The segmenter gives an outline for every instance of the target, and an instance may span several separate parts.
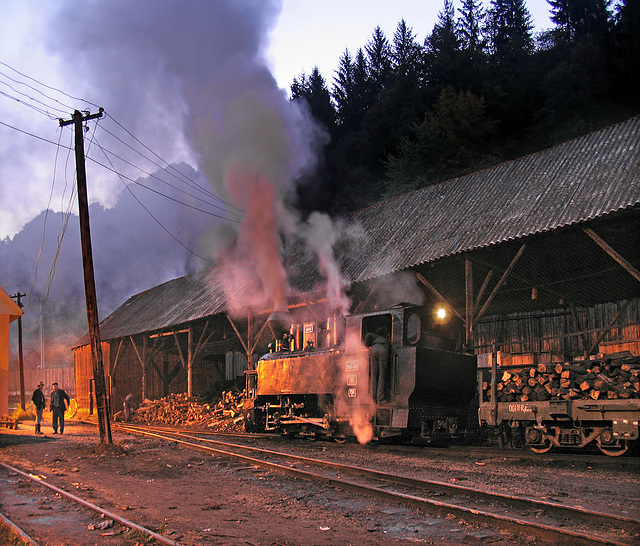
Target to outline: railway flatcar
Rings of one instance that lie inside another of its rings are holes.
[[[605,455],[619,456],[631,451],[639,437],[640,409],[638,369],[625,362],[636,364],[638,359],[629,354],[629,358],[605,358],[601,360],[560,363],[550,370],[544,365],[542,374],[536,367],[499,367],[495,361],[490,369],[480,367],[481,382],[489,388],[480,389],[479,420],[482,427],[494,427],[537,453],[545,453],[557,448],[581,449],[593,445]],[[499,395],[515,382],[524,383],[527,394],[517,396],[501,394],[506,400],[501,400]],[[578,380],[571,381],[569,377],[577,373]],[[566,381],[565,387],[557,387],[553,384],[562,385],[562,381]],[[566,379],[559,379],[563,373]]]
[[[348,316],[342,323],[335,319],[325,324],[288,324],[288,328],[275,329],[276,342],[271,352],[263,356],[247,377],[249,398],[244,405],[246,430],[277,432],[314,438],[325,437],[341,441],[353,435],[362,443],[375,439],[401,439],[426,444],[447,443],[462,437],[477,424],[477,416],[472,410],[477,391],[476,356],[455,352],[456,340],[448,337],[446,327],[433,320],[427,309],[407,304],[402,304],[386,310]]]

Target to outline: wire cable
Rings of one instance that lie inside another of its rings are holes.
[[[75,101],[83,102],[92,106],[99,108],[99,106],[85,99],[73,96],[59,89],[52,86],[46,84],[38,80],[19,71],[6,63],[0,61],[0,65],[4,66],[8,68],[21,76],[26,78],[38,84],[47,89],[52,90],[71,99]]]
[[[209,205],[219,210],[229,213],[228,210],[215,203],[206,200],[191,193],[185,191],[166,181],[152,173],[148,172],[117,154],[102,147],[103,152],[107,152],[124,163],[140,171],[148,177],[156,180],[201,202]],[[121,142],[126,146],[129,146],[121,140],[115,135],[100,125],[101,129]],[[200,190],[213,197],[219,201],[224,202],[209,192],[204,192],[200,186],[195,185],[194,189]],[[160,169],[164,168],[150,160],[132,148],[131,148],[134,152],[138,153],[151,162]],[[175,174],[171,173],[167,173],[169,174],[176,178]],[[237,214],[232,212],[229,214]]]
[[[48,95],[42,91],[33,86],[10,77],[6,74],[0,70],[0,75],[4,77],[13,82],[26,87],[40,94],[46,98],[55,102],[59,104],[65,108],[65,111],[74,109],[70,106],[63,103],[54,97]],[[58,110],[63,111],[62,108]]]
[[[150,191],[182,205],[217,218],[236,223],[240,223],[240,220],[235,219],[220,215],[194,206],[174,198],[147,186],[119,172],[114,168],[106,165],[87,155],[87,160],[91,161],[107,170],[112,172],[118,176],[124,178],[133,183],[144,187]],[[16,127],[1,121],[0,124],[16,131],[31,137],[53,145],[58,145],[55,142]],[[61,145],[61,148],[72,150],[74,148]]]
[[[241,211],[237,207],[214,194],[208,189],[204,188],[181,173],[142,142],[107,112],[104,114],[115,123],[119,127],[138,143],[151,153],[169,168],[177,173],[180,177],[185,178],[192,184],[198,187],[202,191],[236,210]]]
[[[117,174],[125,188],[138,203],[161,228],[183,248],[193,255],[207,262],[214,263],[215,261],[200,255],[188,247],[168,230],[138,198],[132,191],[128,184],[125,183],[122,176],[113,169],[113,171]],[[96,139],[96,144],[103,152],[108,162],[111,163],[109,158]]]

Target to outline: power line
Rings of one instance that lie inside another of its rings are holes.
[[[236,223],[240,223],[240,221],[235,219],[223,216],[194,206],[174,198],[147,186],[119,172],[114,168],[109,167],[102,163],[91,157],[86,158],[107,170],[112,172],[117,175],[126,179],[131,182],[168,199],[182,205],[217,218]],[[50,140],[21,129],[1,121],[0,124],[9,128],[31,137],[53,145],[58,146],[56,142]],[[71,150],[72,148],[60,144],[60,148]]]
[[[207,201],[197,196],[180,189],[174,185],[147,171],[135,165],[131,162],[118,155],[113,152],[106,150],[101,146],[102,151],[108,153],[132,167],[139,170],[150,178],[156,179],[160,182],[197,200],[221,210],[228,212],[229,211],[218,205],[209,201]],[[214,195],[209,192],[205,192],[199,185],[189,185],[195,189],[200,190],[207,195],[211,196],[219,201],[224,202]],[[129,146],[121,140],[115,135],[100,125],[103,130],[121,142],[126,146]],[[139,154],[160,169],[162,169],[162,167],[147,158],[135,149],[131,148],[135,152]],[[176,178],[178,178],[172,173],[167,173]]]
[[[14,92],[38,104],[40,104],[47,108],[50,108],[59,112],[64,112],[66,111],[60,108],[54,107],[30,96],[16,89],[7,83],[0,80],[0,84],[4,85],[10,89]],[[14,100],[20,103],[30,107],[55,119],[55,116],[46,111],[37,109],[33,106],[28,104],[23,100],[12,96],[4,92],[0,92],[5,96]]]
[[[22,85],[40,94],[48,99],[53,101],[65,107],[65,109],[73,109],[72,107],[63,103],[55,98],[50,96],[46,94],[40,90],[24,82],[19,81],[12,78],[0,70],[0,74],[9,80],[20,85]],[[6,66],[9,66],[4,63],[0,63]],[[57,92],[62,93],[59,89]],[[44,85],[43,83],[39,85]]]
[[[128,184],[125,183],[120,174],[117,174],[124,186],[127,190],[138,203],[161,228],[171,237],[186,250],[193,255],[206,261],[212,263],[215,261],[208,258],[206,258],[195,252],[189,248],[166,228],[151,212],[137,197],[131,190]],[[96,143],[103,152],[108,162],[111,163],[108,157],[96,139]]]
[[[102,129],[122,144],[160,169],[194,189],[236,211],[236,213],[207,201],[174,186],[139,167],[108,150],[112,155],[148,176],[154,178],[171,187],[220,210],[224,210],[229,214],[237,215],[241,211],[231,203],[223,199],[179,171],[160,156],[127,129],[112,116],[107,113],[107,117],[136,142],[160,161],[163,167],[107,129],[101,124]],[[44,83],[24,73],[5,63],[0,61],[0,65],[5,67],[26,79],[44,88],[60,94],[74,101],[79,101],[98,107],[93,103],[85,99],[73,96],[57,88]],[[33,90],[58,105],[74,110],[74,108],[64,103],[34,86],[14,78],[4,72],[0,71],[0,75],[13,82]],[[0,92],[1,94],[52,119],[56,118],[48,111],[29,103],[25,100]],[[65,112],[57,106],[53,106],[19,91],[5,82],[0,81],[14,91],[29,100],[46,108],[60,112]],[[7,124],[0,122],[4,125],[20,132],[53,144],[52,142]],[[224,219],[230,219],[222,216],[217,216]]]
[[[65,96],[75,101],[83,102],[92,106],[99,109],[99,106],[85,99],[73,96],[59,89],[52,86],[46,84],[38,80],[19,71],[6,63],[0,61],[0,65],[4,66],[8,68],[23,77],[38,84],[47,89],[52,90]]]
[[[180,177],[185,178],[189,182],[204,192],[225,204],[239,211],[239,209],[232,204],[226,201],[209,191],[208,189],[204,188],[181,173],[152,150],[130,132],[106,111],[106,116],[110,119],[137,142],[161,161],[170,169],[176,172]]]

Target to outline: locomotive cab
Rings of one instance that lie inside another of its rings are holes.
[[[406,304],[400,304],[390,309],[365,315],[356,315],[347,318],[347,330],[360,329],[362,344],[369,353],[360,355],[360,360],[370,359],[368,392],[362,397],[368,396],[372,405],[371,417],[374,438],[400,437],[422,444],[447,443],[463,434],[474,420],[470,418],[471,403],[476,391],[476,359],[474,355],[466,355],[455,351],[457,342],[455,328],[443,321],[434,319],[432,309]],[[389,331],[389,353],[387,374],[383,374],[385,385],[381,392],[371,353],[374,349],[367,349],[367,337],[373,332]],[[352,351],[347,351],[347,356],[353,356]]]

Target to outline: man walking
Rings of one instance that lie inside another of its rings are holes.
[[[52,383],[53,390],[51,393],[51,401],[50,406],[52,413],[52,425],[54,430],[53,434],[58,434],[58,424],[60,429],[60,434],[63,434],[64,428],[64,414],[70,403],[70,399],[64,390],[58,388],[58,382]]]
[[[43,419],[43,411],[45,407],[46,403],[45,397],[43,391],[44,383],[40,381],[37,385],[37,387],[34,391],[31,399],[34,404],[36,411],[35,434],[42,434],[41,427]]]

